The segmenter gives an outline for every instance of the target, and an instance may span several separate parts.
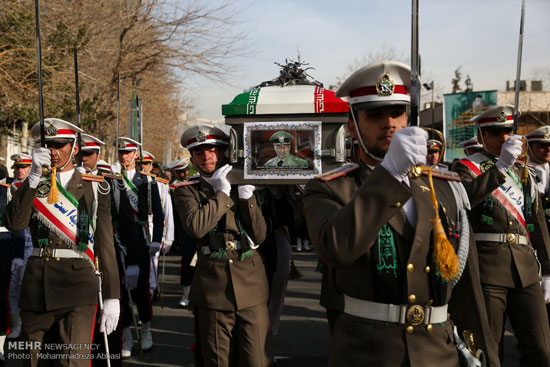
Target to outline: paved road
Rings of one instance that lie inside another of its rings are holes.
[[[330,342],[329,330],[325,320],[325,313],[318,301],[320,289],[320,274],[315,272],[317,257],[314,252],[294,252],[293,257],[297,266],[304,276],[300,280],[289,281],[279,334],[274,340],[275,353],[278,367],[314,367],[327,365]],[[193,341],[193,320],[191,312],[180,308],[178,304],[181,297],[181,288],[179,284],[179,256],[167,256],[166,261],[166,291],[163,309],[158,301],[154,304],[153,334],[155,345],[152,351],[139,355],[135,355],[125,361],[125,366],[138,367],[150,366],[169,367],[177,366],[194,367],[191,349]],[[519,366],[518,355],[515,349],[515,337],[508,330],[505,337],[505,366]]]

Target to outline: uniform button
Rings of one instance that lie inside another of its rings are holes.
[[[58,244],[56,245],[60,246],[64,243],[60,241],[56,243]]]
[[[253,208],[255,206],[252,204],[250,204],[250,208]]]
[[[402,206],[401,202],[398,201],[393,204],[392,205],[393,208],[400,208]]]
[[[414,265],[412,264],[408,264],[407,266],[407,270],[408,272],[412,272],[414,269]]]
[[[414,304],[416,300],[416,296],[413,294],[412,294],[408,296],[408,301],[410,304]]]
[[[431,267],[427,266],[424,268],[424,272],[427,274],[431,273],[430,272],[430,268]]]
[[[57,261],[60,261],[60,258],[58,257],[53,258]]]
[[[231,258],[229,261],[229,264],[233,264],[233,260]]]
[[[428,333],[432,333],[433,329],[433,326],[430,324],[428,324],[426,328],[426,329]]]
[[[229,208],[230,206],[230,204],[226,204],[226,207]]]
[[[408,326],[406,329],[406,331],[408,334],[412,334],[414,330],[412,326]]]
[[[45,261],[49,261],[49,258],[47,257],[44,258]]]
[[[511,226],[513,225],[513,222],[511,221],[509,221],[508,225]]]
[[[433,303],[433,299],[429,299],[426,303],[426,306],[431,306]]]

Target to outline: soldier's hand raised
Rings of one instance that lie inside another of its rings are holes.
[[[412,168],[416,165],[425,165],[427,152],[427,143],[428,135],[426,131],[418,127],[408,127],[396,132],[393,136],[388,150],[381,165],[398,180],[402,181]]]
[[[511,167],[512,167],[521,153],[522,152],[523,144],[522,136],[518,135],[512,135],[503,143],[500,154],[499,159],[496,164],[499,169],[504,173]]]
[[[214,173],[213,173],[211,177],[201,177],[212,186],[215,192],[223,191],[228,197],[230,195],[231,187],[230,183],[227,179],[227,175],[233,167],[229,163],[217,169]]]
[[[30,188],[36,188],[39,182],[42,175],[42,167],[51,168],[51,153],[49,149],[45,148],[37,148],[32,151],[32,164],[30,172],[28,178]]]

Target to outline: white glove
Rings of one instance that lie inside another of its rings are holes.
[[[82,174],[88,174],[86,173],[90,172],[92,171],[87,171],[87,169],[85,167],[81,166],[77,166],[76,169]]]
[[[213,173],[211,177],[203,177],[204,181],[205,181],[212,186],[215,192],[223,191],[228,197],[230,194],[231,186],[229,182],[226,177],[233,167],[229,163],[218,169]]]
[[[165,240],[162,248],[162,252],[163,254],[167,254],[170,250],[173,243],[173,241],[167,241]]]
[[[139,271],[139,266],[137,265],[130,265],[126,268],[125,275],[125,284],[127,289],[132,290],[136,288],[138,283]]]
[[[14,272],[21,268],[25,266],[25,262],[24,259],[20,258],[14,258],[12,261],[11,268],[11,272]]]
[[[118,299],[111,298],[104,300],[103,309],[101,314],[100,327],[100,333],[105,331],[108,335],[114,331],[117,327],[120,313],[120,304]]]
[[[30,172],[28,176],[29,187],[33,189],[37,187],[39,182],[42,175],[42,167],[51,168],[51,154],[49,149],[43,147],[32,150],[32,163]]]
[[[254,185],[239,185],[238,188],[238,192],[239,198],[245,200],[249,200],[253,195],[253,193],[255,190],[256,189]]]
[[[400,181],[404,179],[414,165],[426,165],[427,145],[428,133],[424,130],[418,127],[407,127],[394,133],[388,150],[381,165],[391,174]]]
[[[111,172],[116,175],[120,174],[122,168],[120,163],[118,162],[114,162],[116,163],[111,164]]]
[[[546,276],[542,276],[542,285],[541,283],[543,293],[543,297],[546,304],[550,303],[550,276],[548,275],[544,275]]]
[[[161,244],[162,243],[156,242],[151,242],[149,249],[150,256],[155,254],[160,250]]]
[[[517,159],[522,152],[523,144],[522,136],[518,135],[512,135],[503,143],[499,157],[496,165],[502,173],[506,173],[507,170],[514,165]]]

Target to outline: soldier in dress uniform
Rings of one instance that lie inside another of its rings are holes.
[[[427,144],[427,148],[428,152],[427,154],[426,161],[427,165],[441,170],[447,170],[448,168],[446,165],[440,164],[441,159],[443,158],[441,154],[442,154],[442,146],[443,146],[442,142],[436,139],[428,139]]]
[[[266,162],[265,167],[306,167],[310,164],[305,160],[295,156],[289,153],[292,142],[294,138],[291,134],[285,131],[278,131],[273,134],[270,138],[270,142],[273,143],[273,146],[276,153],[276,157],[272,158]]]
[[[125,189],[134,214],[135,224],[135,229],[138,239],[138,256],[139,266],[126,266],[126,279],[134,279],[138,275],[137,286],[128,280],[127,286],[131,291],[132,298],[137,307],[139,319],[142,323],[141,330],[141,347],[144,352],[153,348],[153,342],[151,328],[151,320],[153,315],[149,282],[151,255],[159,251],[163,237],[164,217],[157,183],[154,177],[145,172],[136,170],[136,162],[139,158],[139,147],[140,143],[127,137],[118,137],[118,152],[119,162],[111,165],[112,173],[117,174],[122,174]],[[123,330],[123,340],[122,357],[127,358],[131,356],[133,341],[130,326],[132,322],[131,316],[133,311],[129,308],[129,302],[123,298],[122,306],[123,312],[121,322]],[[153,229],[151,234],[149,223],[149,216],[152,216]],[[127,296],[123,292],[123,297]]]
[[[163,178],[157,176],[155,178],[159,192],[160,199],[163,211],[164,219],[163,235],[160,250],[155,252],[151,256],[150,274],[149,279],[150,291],[153,295],[153,299],[158,299],[160,290],[159,287],[159,283],[162,279],[159,278],[159,273],[162,274],[158,267],[160,253],[165,254],[169,252],[174,240],[174,224],[172,203],[172,199],[170,195],[169,181]],[[146,151],[142,151],[143,159],[137,161],[141,162],[143,171],[151,173],[155,157],[152,153]],[[154,228],[151,216],[149,219],[149,229],[152,237]]]
[[[513,326],[522,365],[545,366],[549,363],[550,345],[550,334],[543,295],[550,293],[550,272],[549,239],[535,179],[531,173],[523,178],[523,170],[516,161],[522,152],[522,136],[513,135],[513,105],[495,106],[470,120],[478,125],[478,139],[483,146],[484,150],[454,163],[452,169],[460,175],[472,205],[470,216],[478,251],[481,280],[488,313],[488,317],[495,340],[500,344],[500,357],[504,356],[502,343],[505,327],[504,322],[507,316]],[[541,289],[541,270],[543,276]]]
[[[200,173],[200,179],[196,184],[179,187],[175,192],[175,201],[179,216],[187,233],[198,242],[198,258],[190,296],[191,302],[197,306],[196,315],[205,366],[227,366],[231,365],[256,366],[272,366],[274,361],[267,342],[269,331],[269,318],[267,305],[269,289],[262,259],[256,250],[266,237],[266,223],[256,198],[255,187],[251,185],[232,186],[226,177],[232,167],[225,163],[224,153],[229,137],[220,129],[207,124],[188,127],[181,136],[181,144],[191,152],[191,161]]]
[[[9,285],[8,302],[10,314],[10,332],[7,339],[14,339],[20,336],[21,328],[21,322],[18,305],[19,299],[20,289],[26,262],[31,254],[33,246],[29,226],[22,231],[12,233],[12,249],[11,276],[9,280]],[[32,162],[32,157],[24,153],[15,154],[10,157],[14,162],[12,168],[14,171],[14,177],[11,181],[10,188],[9,199],[13,194],[23,183],[29,173]]]
[[[38,362],[38,347],[42,343],[45,335],[54,328],[63,350],[55,352],[43,348],[40,353],[63,353],[71,356],[58,361],[61,366],[89,366],[88,356],[91,351],[91,339],[98,298],[98,282],[93,260],[99,259],[99,270],[102,274],[104,305],[100,318],[100,328],[108,334],[117,326],[119,314],[119,285],[113,241],[110,208],[110,195],[99,188],[101,181],[81,174],[73,165],[73,157],[79,149],[76,143],[76,133],[81,131],[77,126],[59,119],[49,118],[44,121],[46,148],[35,148],[32,153],[32,166],[28,177],[16,192],[8,206],[3,220],[9,230],[21,230],[30,225],[34,247],[26,266],[20,297],[22,326],[21,336],[24,341],[29,341],[31,360],[24,361],[27,365],[36,366]],[[40,138],[40,123],[35,123],[31,132],[35,138]],[[43,176],[43,167],[52,167],[51,175]]]
[[[481,145],[478,141],[477,136],[475,136],[459,144],[463,149],[466,156],[472,155],[472,154],[480,152],[483,150],[483,145]]]
[[[181,260],[180,283],[183,288],[183,293],[179,305],[184,308],[189,307],[189,297],[192,281],[195,271],[195,264],[193,260],[195,257],[197,248],[196,241],[186,234],[183,226],[183,222],[179,217],[178,212],[175,207],[173,212],[174,218],[174,242],[178,244],[182,256]],[[174,192],[178,187],[194,183],[189,181],[190,160],[188,157],[172,161],[167,166],[173,173],[174,178],[170,184],[171,194],[173,198]]]
[[[408,176],[414,166],[426,163],[428,133],[418,127],[407,127],[407,110],[410,103],[410,67],[398,62],[384,61],[360,69],[349,77],[336,92],[336,97],[349,97],[350,110],[348,129],[352,138],[360,143],[359,164],[348,164],[308,182],[304,196],[304,210],[311,238],[323,261],[335,269],[335,288],[344,295],[343,311],[336,320],[329,366],[458,366],[459,359],[453,323],[461,330],[466,329],[474,332],[477,346],[486,351],[491,365],[497,365],[494,342],[489,331],[477,269],[476,249],[468,239],[470,232],[466,213],[469,203],[456,174],[433,170],[436,199],[431,199],[428,176]],[[437,212],[443,227],[431,225]]]

